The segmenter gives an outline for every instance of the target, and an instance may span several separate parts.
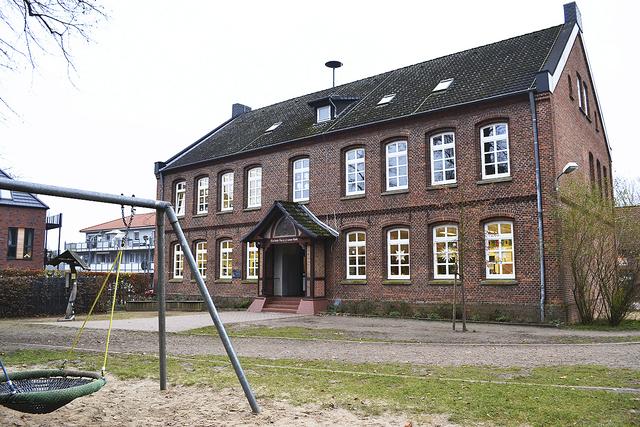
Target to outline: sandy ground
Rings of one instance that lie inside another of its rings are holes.
[[[100,391],[90,396],[78,399],[53,413],[40,415],[24,414],[0,407],[0,426],[38,426],[57,427],[62,425],[83,427],[88,426],[243,426],[265,425],[286,426],[407,426],[451,426],[445,415],[410,417],[399,414],[385,414],[378,416],[368,416],[332,406],[330,402],[322,407],[316,405],[294,406],[282,401],[259,399],[263,411],[258,415],[252,414],[246,401],[239,390],[175,386],[164,392],[159,392],[157,383],[152,381],[120,381],[109,377],[107,385]]]

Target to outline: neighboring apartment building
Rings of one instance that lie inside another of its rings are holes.
[[[126,228],[121,218],[85,228],[79,231],[85,234],[85,241],[77,243],[65,243],[65,249],[77,252],[89,266],[92,271],[104,272],[110,269],[122,244],[125,234]],[[123,258],[120,271],[142,273],[153,273],[153,266],[155,243],[155,212],[149,213],[136,214],[133,219],[124,248]]]
[[[37,270],[43,269],[45,258],[45,245],[47,225],[46,213],[49,207],[32,194],[10,190],[0,189],[0,269]],[[0,177],[11,179],[6,173],[0,170]]]
[[[578,171],[559,180],[561,186],[573,179],[590,180],[611,198],[611,156],[601,112],[584,45],[580,14],[574,2],[564,6],[564,24],[413,65],[254,110],[235,103],[232,118],[166,161],[155,163],[159,198],[173,203],[210,292],[217,297],[255,297],[251,310],[279,309],[289,302],[298,313],[322,310],[328,302],[349,300],[402,301],[417,304],[450,303],[459,243],[463,247],[461,265],[470,313],[504,312],[523,320],[541,320],[543,308],[547,319],[568,319],[573,311],[570,279],[563,269],[553,212],[559,198],[554,183],[567,161],[580,164]],[[168,294],[197,294],[174,233],[167,224]],[[543,242],[544,258],[538,255]]]

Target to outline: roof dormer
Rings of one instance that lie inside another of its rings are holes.
[[[339,116],[360,98],[331,95],[325,97],[316,99],[309,102],[307,104],[315,109],[316,123],[319,124],[329,121]]]

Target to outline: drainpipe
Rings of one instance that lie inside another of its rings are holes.
[[[543,225],[542,195],[539,144],[538,125],[535,98],[533,89],[529,93],[530,109],[532,120],[534,143],[534,152],[536,176],[536,194],[537,208],[538,230],[539,256],[540,262],[540,323],[544,322],[545,318],[545,307],[544,307],[546,292],[545,269]]]

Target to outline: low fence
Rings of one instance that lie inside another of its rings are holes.
[[[66,308],[70,290],[66,285],[65,277],[56,272],[2,270],[0,274],[0,318],[17,317],[49,316],[64,315]],[[89,273],[78,273],[78,291],[74,307],[76,313],[84,313],[88,312],[105,278],[106,273]],[[118,304],[123,304],[128,299],[143,295],[148,286],[148,276],[141,274],[121,274],[117,298]],[[112,273],[106,290],[97,303],[95,313],[103,313],[107,311],[116,275]]]

